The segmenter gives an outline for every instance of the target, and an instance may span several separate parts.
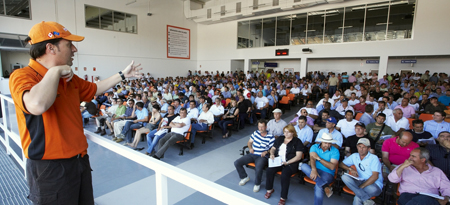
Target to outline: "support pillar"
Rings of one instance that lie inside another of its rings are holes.
[[[387,73],[388,64],[389,56],[380,56],[379,62],[378,79],[382,79],[384,75],[388,74]]]
[[[306,77],[307,72],[308,68],[308,58],[306,57],[302,57],[300,63],[301,67],[300,65],[300,78]]]

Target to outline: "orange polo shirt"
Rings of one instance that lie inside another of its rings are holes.
[[[39,63],[31,59],[27,67],[16,70],[11,74],[9,84],[12,97],[14,101],[22,147],[27,158],[35,160],[46,160],[70,158],[79,154],[83,155],[87,153],[88,144],[83,129],[83,124],[80,109],[80,101],[90,101],[94,96],[97,90],[97,85],[84,80],[75,75],[69,83],[64,79],[59,80],[56,99],[51,107],[41,115],[32,115],[25,107],[23,101],[23,95],[25,91],[29,91],[32,87],[40,82],[49,70]]]

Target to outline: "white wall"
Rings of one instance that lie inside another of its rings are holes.
[[[156,77],[186,75],[187,71],[196,69],[197,49],[197,26],[195,22],[185,19],[183,12],[183,1],[175,0],[150,0],[150,11],[148,9],[149,0],[140,0],[127,6],[127,1],[119,0],[40,0],[31,2],[31,8],[32,20],[23,19],[0,16],[0,24],[1,32],[26,35],[33,25],[42,21],[56,21],[62,24],[72,33],[86,37],[84,41],[73,44],[79,49],[75,55],[73,68],[78,66],[78,76],[89,75],[90,80],[92,75],[99,76],[103,79],[123,69],[133,60],[142,64],[145,73],[149,72]],[[138,33],[134,34],[89,28],[85,28],[84,8],[85,4],[138,15]],[[171,59],[167,58],[166,38],[167,34],[167,25],[171,25],[191,29],[191,60]],[[154,13],[152,16],[146,16],[148,12]],[[87,71],[83,71],[83,67],[87,67]],[[97,71],[92,71],[95,66]]]
[[[361,71],[362,73],[366,72],[369,73],[371,69],[372,70],[378,70],[379,66],[378,64],[366,64],[366,59],[309,59],[308,62],[308,72],[315,71],[320,71],[325,73],[330,72],[342,73],[343,72],[353,73],[353,71]]]
[[[399,70],[413,70],[413,72],[416,72],[423,73],[427,70],[429,70],[432,75],[434,72],[441,73],[441,72],[446,73],[450,73],[449,71],[450,65],[450,58],[440,58],[420,59],[421,58],[417,59],[417,63],[412,66],[411,68],[411,64],[401,64],[401,59],[390,59],[388,65],[388,73],[394,73],[398,71]]]
[[[288,57],[277,57],[277,59],[303,58],[309,58],[308,64],[310,68],[307,70],[314,70],[315,64],[313,59],[358,57],[365,58],[369,57],[384,58],[391,56],[416,56],[439,55],[450,55],[450,41],[446,40],[450,34],[450,27],[446,26],[447,20],[441,16],[448,16],[448,8],[450,8],[450,1],[446,0],[419,0],[416,5],[413,39],[368,42],[325,44],[281,46],[259,48],[237,49],[237,21],[228,22],[210,25],[198,25],[198,45],[198,64],[204,64],[205,60],[210,64],[221,68],[221,62],[226,62],[226,59],[273,59],[275,54],[275,49],[290,48]],[[250,20],[292,14],[304,13],[310,11],[316,11],[328,8],[336,8],[374,2],[380,2],[380,0],[360,0],[358,1],[346,1],[342,3],[326,4],[298,10],[284,12],[263,16],[252,17],[244,20]],[[391,67],[391,60],[389,64],[379,65],[377,66],[388,67],[389,72],[393,72],[395,68],[400,68],[399,66]],[[301,50],[306,47],[312,49],[314,53],[304,54]],[[352,69],[359,69],[359,62],[348,66]],[[338,65],[341,69],[345,69],[346,65]],[[369,67],[365,65],[361,69]],[[334,61],[329,64],[333,65]]]
[[[11,72],[11,64],[17,64],[28,65],[29,61],[29,56],[28,52],[7,51],[6,51],[1,51],[1,57],[2,75],[0,76],[3,76],[3,72],[7,69],[10,74]]]
[[[264,62],[271,63],[278,63],[278,67],[274,68],[265,68],[265,70],[270,69],[272,69],[277,72],[280,71],[283,73],[285,68],[294,68],[294,72],[300,72],[300,59],[284,59],[282,60],[278,59],[264,59],[260,60],[252,60],[251,62],[255,61],[259,61],[260,63],[259,68],[264,67]]]
[[[243,71],[244,69],[244,62],[245,64],[244,60],[231,60],[230,64],[231,66],[230,71],[234,72],[237,71]]]

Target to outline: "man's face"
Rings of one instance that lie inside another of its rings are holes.
[[[301,112],[302,117],[303,116],[307,116],[308,115],[308,111],[307,113],[306,109],[302,109]]]
[[[438,141],[440,142],[441,146],[442,144],[446,146],[444,147],[450,148],[450,133],[443,133],[438,136]]]
[[[402,98],[402,106],[407,106],[408,104],[408,99],[404,98],[403,100]]]
[[[438,112],[435,112],[433,115],[433,120],[435,120],[437,122],[442,122],[444,120],[445,116],[442,116],[442,114]]]
[[[331,106],[330,103],[328,103],[324,102],[324,108],[325,110],[329,110]]]
[[[280,120],[281,118],[282,113],[277,112],[273,114],[275,119],[276,120]]]
[[[364,135],[364,133],[366,129],[360,126],[356,126],[355,129],[355,133],[358,135]]]
[[[370,149],[370,145],[369,147],[364,145],[364,144],[361,143],[357,145],[357,149],[360,156],[364,156],[367,155]]]
[[[393,114],[396,119],[399,119],[403,117],[403,113],[402,110],[398,110]]]
[[[410,102],[411,100],[411,104],[415,104],[417,102],[417,98],[411,98]]]
[[[422,162],[420,158],[420,151],[418,150],[412,150],[410,153],[410,155],[409,160],[412,161],[414,166],[417,166],[421,164]]]
[[[298,120],[298,125],[300,129],[303,129],[306,125],[306,121],[304,120]]]
[[[73,64],[73,57],[75,52],[77,52],[77,48],[71,43],[73,42],[63,39],[58,43],[57,47],[56,45],[52,46],[52,51],[55,52],[55,58],[56,62],[57,60],[56,65],[65,65],[72,66]]]
[[[381,116],[377,116],[376,121],[378,124],[383,124],[385,120],[385,117]]]
[[[409,145],[412,140],[413,139],[412,134],[408,133],[410,132],[405,132],[401,138],[398,138],[398,143],[401,147],[405,147]]]
[[[325,120],[329,118],[329,114],[325,113],[322,113],[322,119]]]
[[[328,122],[326,122],[326,127],[327,129],[331,129],[335,127],[335,124],[331,122],[326,121]]]
[[[263,96],[262,92],[258,92],[258,97],[261,97],[259,98],[263,97]]]
[[[263,123],[258,123],[258,129],[260,133],[267,131],[266,130],[266,125]]]
[[[191,109],[195,108],[196,106],[195,102],[190,102],[190,104],[189,105]]]
[[[345,115],[346,120],[349,122],[353,120],[353,114],[351,112],[347,112]]]
[[[424,127],[422,123],[417,123],[413,125],[413,128],[415,132],[420,132],[418,133],[423,132],[423,129]]]
[[[170,107],[168,107],[168,113],[171,115],[175,114],[174,113],[174,108]]]
[[[327,99],[329,98],[329,94],[324,94],[324,98]]]
[[[365,99],[361,97],[360,97],[359,101],[361,102],[359,103],[365,103]]]
[[[134,105],[134,101],[130,100],[132,101],[128,101],[127,103],[128,107],[133,107]]]
[[[330,148],[332,144],[332,143],[325,142],[321,142],[321,147],[323,150],[327,150],[330,149]]]
[[[180,118],[185,118],[187,115],[187,111],[186,110],[182,110],[181,112],[180,110]]]

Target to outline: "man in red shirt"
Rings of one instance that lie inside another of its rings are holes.
[[[404,131],[400,133],[400,135],[396,137],[390,138],[384,141],[382,148],[383,171],[383,175],[387,176],[394,168],[402,163],[409,158],[411,151],[419,146],[417,143],[413,142],[413,136],[410,132]]]

